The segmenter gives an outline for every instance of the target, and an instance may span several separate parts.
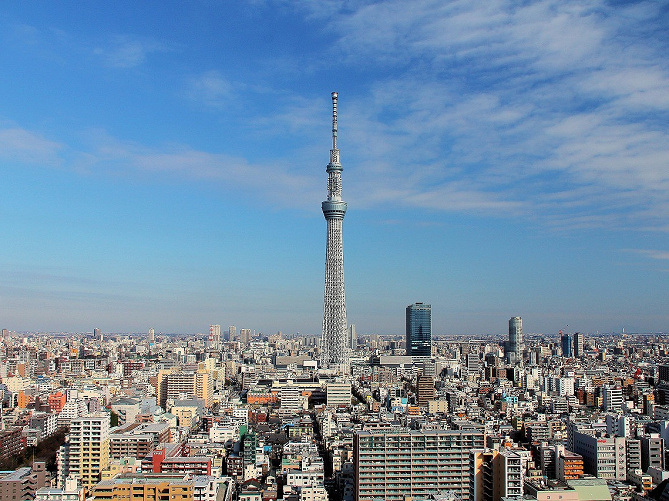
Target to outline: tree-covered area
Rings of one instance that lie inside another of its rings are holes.
[[[27,447],[22,453],[0,461],[0,470],[10,471],[25,466],[31,466],[34,461],[42,461],[46,462],[46,467],[48,471],[55,472],[57,467],[56,464],[56,457],[58,449],[65,441],[68,429],[65,427],[59,429],[56,433],[41,441],[35,446]]]

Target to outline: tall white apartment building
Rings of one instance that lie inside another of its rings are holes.
[[[280,389],[280,412],[283,414],[297,413],[303,409],[301,394],[299,387],[291,385],[287,385]]]
[[[87,413],[87,409],[85,401],[76,397],[70,399],[69,397],[58,415],[57,420],[58,427],[70,425],[72,420]]]
[[[575,394],[575,379],[572,377],[561,377],[558,381],[557,387],[559,396],[571,396]]]
[[[603,397],[603,405],[605,410],[611,412],[621,411],[623,409],[624,401],[622,389],[614,386],[604,385],[602,389]]]
[[[59,478],[65,478],[70,474],[79,479],[83,487],[89,490],[99,481],[101,471],[107,468],[109,464],[110,451],[109,447],[110,437],[109,415],[105,413],[98,413],[87,416],[75,418],[71,423],[69,438],[69,446],[61,451],[68,458],[62,458],[64,468],[67,464],[68,471],[61,472],[59,467]]]
[[[484,450],[472,449],[470,453],[470,469],[469,474],[470,490],[470,501],[498,501],[505,498],[519,498],[523,496],[524,473],[527,460],[520,451],[508,450],[502,452],[489,449]]]

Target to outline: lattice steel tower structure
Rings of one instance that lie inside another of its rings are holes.
[[[326,170],[328,174],[328,193],[327,200],[322,202],[322,210],[327,223],[327,237],[325,271],[324,311],[323,318],[322,343],[322,353],[321,366],[328,368],[337,368],[342,369],[347,363],[346,341],[347,325],[344,278],[342,224],[348,205],[341,199],[342,191],[340,155],[337,146],[337,104],[338,92],[332,92],[333,115],[332,124],[332,148],[330,152],[330,160]]]

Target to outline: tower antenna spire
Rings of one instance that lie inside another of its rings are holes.
[[[332,149],[337,151],[337,108],[338,92],[332,92],[332,105],[333,109],[332,130]]]

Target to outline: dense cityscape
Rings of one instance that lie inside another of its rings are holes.
[[[2,499],[66,500],[87,498],[101,500],[140,499],[216,500],[246,499],[321,500],[429,499],[498,500],[503,498],[597,500],[659,499],[667,480],[665,443],[669,435],[669,374],[667,337],[657,335],[563,333],[559,335],[524,335],[521,317],[510,318],[508,339],[431,336],[431,305],[416,303],[407,307],[407,336],[357,335],[354,324],[348,327],[345,350],[350,364],[347,375],[320,368],[320,337],[278,334],[264,335],[245,328],[211,326],[208,335],[118,334],[105,334],[100,329],[84,334],[26,334],[3,330],[0,354],[2,406],[1,459],[6,471],[0,481]],[[60,436],[52,451],[40,449],[40,444]]]

